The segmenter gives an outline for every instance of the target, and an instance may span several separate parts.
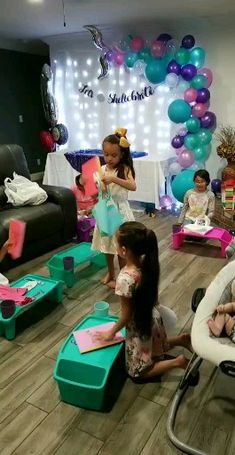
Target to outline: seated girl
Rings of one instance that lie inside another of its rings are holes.
[[[75,196],[77,204],[77,212],[79,216],[87,216],[91,215],[91,213],[92,209],[97,201],[97,196],[86,196],[85,191],[86,178],[81,174],[80,174],[76,176],[75,180],[75,184],[71,188]]]
[[[206,214],[209,219],[212,219],[214,212],[215,201],[215,197],[213,193],[207,188],[210,182],[210,177],[208,171],[203,169],[195,172],[194,177],[195,188],[189,190],[185,193],[183,206],[178,222],[181,224],[188,224],[193,223],[199,218],[204,218]]]

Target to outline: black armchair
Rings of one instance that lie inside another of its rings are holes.
[[[0,248],[8,237],[9,223],[12,218],[20,219],[26,222],[26,231],[25,242],[22,257],[16,261],[12,261],[8,255],[0,265],[0,270],[3,271],[51,250],[56,247],[70,241],[76,234],[76,229],[77,211],[75,198],[71,190],[65,188],[46,185],[41,185],[48,195],[47,201],[39,206],[31,206],[15,207],[7,203],[7,198],[4,191],[4,179],[8,177],[12,178],[14,170],[18,174],[30,179],[30,175],[25,156],[21,147],[17,145],[0,145]]]

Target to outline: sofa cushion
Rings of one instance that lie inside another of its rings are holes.
[[[63,229],[64,219],[62,211],[60,206],[50,202],[46,202],[38,206],[34,206],[14,207],[0,212],[0,226],[8,233],[10,219],[20,219],[26,222],[26,230],[25,243],[31,243],[36,240],[46,238]]]
[[[0,185],[0,210],[2,210],[5,206],[7,202],[7,197],[5,193],[5,187],[2,185]]]
[[[30,180],[30,175],[26,159],[22,149],[20,146],[14,144],[4,145],[0,145],[0,184],[3,185],[6,177],[13,177],[14,170],[18,175],[22,175]]]

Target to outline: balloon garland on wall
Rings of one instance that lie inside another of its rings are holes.
[[[145,41],[142,37],[129,35],[120,41],[109,47],[104,43],[101,32],[94,26],[84,26],[92,34],[93,44],[103,52],[100,58],[102,70],[98,80],[108,76],[111,66],[125,66],[128,70],[132,70],[140,76],[145,78],[152,84],[159,84],[164,83],[170,88],[180,92],[180,98],[173,101],[168,108],[169,119],[176,124],[181,124],[180,128],[172,139],[171,144],[175,151],[175,157],[169,166],[170,175],[176,175],[175,182],[172,186],[172,191],[175,198],[182,203],[182,192],[180,188],[193,187],[193,171],[204,168],[204,163],[209,156],[212,137],[216,124],[216,115],[209,110],[210,102],[210,93],[209,88],[212,84],[213,78],[211,70],[204,66],[206,51],[201,47],[195,46],[195,38],[191,35],[184,36],[180,44],[167,33],[162,33],[150,43]],[[168,207],[172,198],[166,194],[167,198],[163,198],[163,206]]]
[[[51,152],[56,150],[56,144],[63,145],[67,142],[68,138],[68,131],[65,125],[57,123],[58,119],[58,111],[56,101],[50,91],[48,84],[52,77],[52,70],[48,64],[44,64],[41,71],[40,85],[41,91],[41,95],[45,118],[49,126],[49,131],[40,131],[40,140],[43,147],[46,152]]]

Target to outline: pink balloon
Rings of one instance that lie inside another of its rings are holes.
[[[118,52],[114,54],[114,61],[117,65],[121,66],[124,62],[124,54],[120,52]]]
[[[187,168],[191,166],[194,163],[195,159],[193,152],[189,151],[191,150],[184,149],[180,154],[178,157],[178,162],[182,168]]]
[[[198,70],[198,74],[200,74],[206,77],[207,79],[207,83],[206,88],[210,87],[212,83],[213,79],[213,75],[212,71],[208,68],[202,68]]]
[[[134,37],[130,43],[130,47],[132,51],[137,52],[138,52],[144,47],[145,43],[145,42],[142,37],[138,36]]]
[[[186,150],[182,147],[178,149],[175,149],[175,152],[178,157],[182,152],[182,151]]]
[[[189,103],[194,102],[196,100],[197,96],[197,90],[193,88],[189,88],[185,90],[184,95],[184,100],[188,102]]]
[[[198,103],[193,107],[192,111],[192,115],[199,118],[203,117],[207,111],[208,110],[206,105],[202,103]]]
[[[151,47],[151,53],[153,57],[162,57],[164,54],[165,50],[165,46],[164,42],[155,40],[155,41],[152,42]]]

